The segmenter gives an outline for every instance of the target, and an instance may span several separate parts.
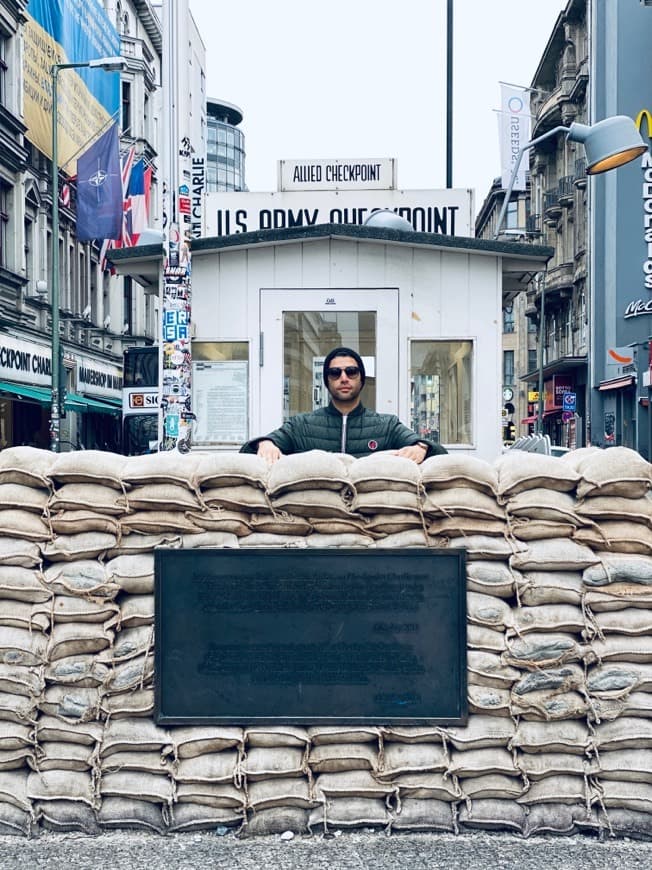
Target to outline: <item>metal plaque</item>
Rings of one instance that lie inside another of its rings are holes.
[[[162,724],[262,724],[418,723],[459,724],[467,720],[466,661],[466,578],[464,549],[247,549],[156,549],[156,720]]]

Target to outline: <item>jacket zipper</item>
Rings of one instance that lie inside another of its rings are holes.
[[[347,423],[348,415],[342,415],[342,420],[341,443],[341,453],[346,453],[346,437]]]

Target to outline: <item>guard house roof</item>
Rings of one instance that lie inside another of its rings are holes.
[[[218,252],[301,242],[305,243],[326,238],[384,244],[405,245],[454,252],[500,257],[502,262],[503,284],[503,296],[509,299],[524,289],[535,274],[543,269],[555,252],[552,247],[521,243],[417,232],[380,227],[330,223],[304,227],[266,230],[216,237],[205,237],[192,240],[191,249],[193,257],[213,254]],[[164,250],[162,245],[137,246],[130,248],[117,249],[109,255],[119,275],[127,275],[145,286],[156,286],[163,262]]]

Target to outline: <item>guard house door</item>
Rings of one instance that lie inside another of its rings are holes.
[[[368,289],[329,289],[324,290],[286,289],[260,289],[260,331],[261,335],[260,372],[260,432],[270,431],[295,414],[312,410],[328,403],[328,395],[322,380],[323,360],[330,350],[338,346],[354,348],[363,357],[366,373],[366,382],[362,397],[365,406],[385,413],[398,414],[398,333],[399,325],[398,288]]]

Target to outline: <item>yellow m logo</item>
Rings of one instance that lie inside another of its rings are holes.
[[[642,127],[644,119],[646,121],[647,131],[647,137],[652,139],[652,114],[648,109],[643,109],[636,115],[635,124],[642,136],[643,134]]]

